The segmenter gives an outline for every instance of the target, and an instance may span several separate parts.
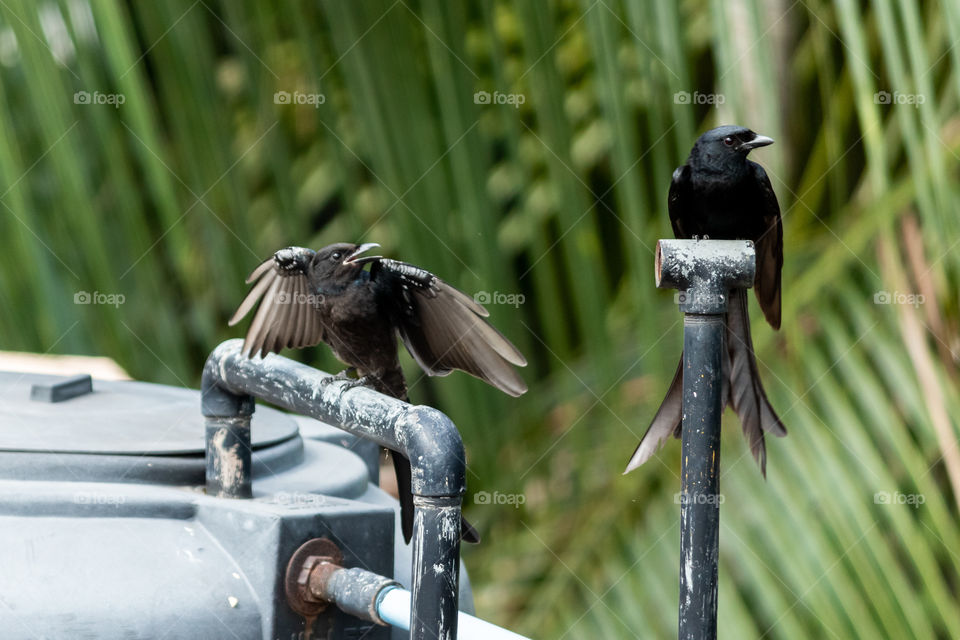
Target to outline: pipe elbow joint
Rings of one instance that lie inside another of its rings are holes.
[[[413,494],[422,496],[439,497],[462,496],[466,489],[466,475],[465,452],[461,436],[451,419],[441,412],[431,407],[418,405],[410,407],[396,422],[396,435],[398,444],[402,445],[411,463]]]
[[[236,394],[226,388],[224,378],[224,365],[230,357],[238,357],[243,343],[241,339],[232,339],[223,342],[214,349],[208,357],[203,368],[201,383],[201,412],[204,417],[229,417],[252,416],[255,406],[253,397],[245,394]]]

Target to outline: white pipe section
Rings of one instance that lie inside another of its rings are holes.
[[[409,624],[411,608],[411,595],[409,591],[398,587],[387,587],[379,595],[377,601],[377,613],[382,620],[390,625],[405,630],[409,630]],[[529,640],[530,639],[460,611],[458,618],[458,640]]]

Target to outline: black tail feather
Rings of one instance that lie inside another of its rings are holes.
[[[725,347],[726,352],[723,361],[724,388],[723,392],[724,407],[731,406],[738,416],[752,453],[765,477],[766,459],[764,431],[779,436],[785,436],[787,431],[768,399],[762,385],[754,352],[750,330],[746,289],[734,289],[730,293],[726,322]],[[678,438],[681,434],[682,420],[682,385],[683,359],[681,354],[681,360],[664,400],[630,460],[624,473],[632,471],[653,456],[671,434]]]
[[[682,409],[682,383],[683,359],[682,355],[673,379],[661,406],[633,454],[624,472],[626,474],[639,466],[653,456],[671,434],[678,439],[681,433]]]

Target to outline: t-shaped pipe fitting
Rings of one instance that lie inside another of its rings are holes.
[[[755,275],[755,250],[752,242],[748,240],[658,240],[656,252],[656,287],[661,288],[671,288],[681,290],[676,299],[682,312],[696,314],[717,314],[725,312],[729,289],[735,288],[749,288],[753,286]]]

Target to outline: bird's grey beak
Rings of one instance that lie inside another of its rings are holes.
[[[756,135],[751,141],[743,143],[739,146],[743,150],[750,150],[756,148],[770,145],[774,143],[774,139],[761,135]]]
[[[376,243],[366,243],[357,247],[342,263],[346,265],[352,265],[357,264],[361,265],[381,259],[383,256],[372,256],[360,257],[360,255],[374,248],[380,247],[380,245]]]

